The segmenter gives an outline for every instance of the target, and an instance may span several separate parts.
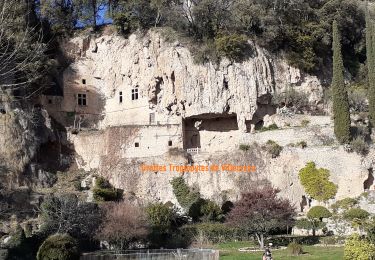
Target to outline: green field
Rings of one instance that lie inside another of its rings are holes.
[[[344,251],[343,247],[327,247],[307,246],[303,246],[305,254],[300,256],[290,256],[287,250],[278,250],[272,252],[274,260],[299,259],[314,260],[318,259],[325,260],[342,260],[343,258]],[[215,247],[220,250],[220,259],[223,260],[262,260],[262,253],[243,253],[238,251],[239,248],[251,246],[249,242],[231,242],[229,243],[219,244]]]

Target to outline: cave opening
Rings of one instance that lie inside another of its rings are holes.
[[[371,168],[367,171],[369,172],[368,174],[368,178],[364,181],[363,185],[364,187],[364,191],[367,191],[371,189],[371,188],[374,184],[373,168]]]

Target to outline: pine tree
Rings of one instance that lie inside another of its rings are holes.
[[[366,6],[366,46],[367,58],[368,80],[368,85],[369,107],[369,116],[370,122],[372,127],[375,126],[375,46],[374,25],[369,12],[368,6]]]
[[[349,106],[348,95],[345,87],[344,78],[344,69],[342,56],[341,49],[341,37],[339,33],[337,21],[333,21],[333,77],[332,81],[333,101],[334,127],[334,132],[337,138],[340,143],[348,143],[350,140],[350,119]]]

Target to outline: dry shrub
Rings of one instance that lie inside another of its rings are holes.
[[[111,202],[103,205],[104,212],[104,216],[102,224],[99,229],[97,234],[97,238],[102,240],[106,240],[110,243],[115,245],[118,248],[122,250],[127,247],[133,242],[145,239],[149,233],[149,227],[146,215],[144,210],[138,206],[133,205],[128,202],[123,202],[117,203]]]

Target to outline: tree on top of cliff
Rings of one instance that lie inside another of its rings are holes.
[[[349,103],[348,96],[344,80],[344,69],[341,51],[341,37],[339,33],[338,26],[336,20],[333,23],[333,77],[332,81],[333,101],[334,127],[334,132],[337,138],[340,143],[348,143],[350,140],[350,128],[351,120],[350,122]]]
[[[228,224],[245,230],[249,233],[254,235],[258,241],[261,248],[263,248],[265,237],[274,231],[278,231],[286,229],[292,225],[295,214],[295,210],[289,200],[280,198],[278,196],[279,190],[278,190],[268,186],[263,188],[253,190],[243,194],[240,200],[236,202],[234,207],[228,215],[227,220]]]
[[[322,168],[317,169],[314,162],[309,162],[306,166],[299,171],[299,175],[300,181],[304,188],[307,194],[313,198],[319,201],[327,201],[330,199],[334,198],[337,192],[337,186],[333,182],[329,181],[330,172],[326,169]]]

